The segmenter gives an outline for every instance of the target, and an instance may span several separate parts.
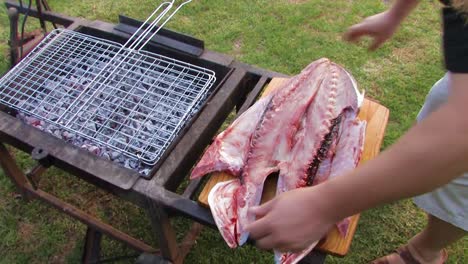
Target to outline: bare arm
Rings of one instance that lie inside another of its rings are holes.
[[[356,170],[313,187],[296,189],[283,194],[263,205],[252,209],[258,220],[246,228],[251,232],[252,238],[256,239],[258,248],[274,248],[284,251],[294,251],[301,250],[319,239],[338,221],[346,217],[386,203],[425,193],[447,183],[468,169],[468,74],[456,74],[450,73],[450,96],[445,104],[411,129],[393,145],[374,159],[360,166]],[[419,3],[415,0],[399,0],[387,11],[368,18],[361,23],[351,27],[345,35],[346,40],[355,41],[364,36],[370,36],[375,40],[369,49],[376,49],[392,36],[399,24]],[[303,209],[307,204],[307,210]]]
[[[451,95],[447,102],[423,121],[417,124],[411,129],[397,142],[374,159],[360,166],[356,170],[313,187],[296,189],[283,194],[263,205],[251,210],[259,219],[247,228],[251,233],[252,237],[257,240],[257,246],[266,249],[275,248],[284,251],[294,251],[301,250],[319,239],[338,221],[346,217],[383,204],[424,193],[443,185],[468,170],[468,91],[468,74],[450,74],[451,80]],[[307,210],[303,209],[307,204]],[[285,217],[291,215],[295,217]]]
[[[316,191],[323,192],[331,208],[340,208],[334,218],[339,219],[360,212],[378,205],[425,193],[443,185],[447,183],[468,170],[468,110],[468,74],[450,74],[451,95],[446,103],[420,123],[411,128],[403,137],[373,160],[359,167],[354,171],[342,177],[338,177],[322,184]]]
[[[378,48],[386,41],[391,38],[398,27],[407,16],[415,9],[419,2],[419,0],[396,0],[392,7],[386,11],[367,18],[360,23],[353,26],[344,34],[344,39],[351,42],[357,42],[362,36],[369,36],[373,38],[373,41],[369,48],[370,50],[374,50]]]

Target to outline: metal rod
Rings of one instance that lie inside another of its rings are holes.
[[[15,8],[8,8],[8,15],[10,23],[10,57],[11,67],[13,67],[19,61],[19,57],[18,46],[19,48],[18,39],[18,28],[19,14],[17,9]]]
[[[111,65],[114,63],[114,59],[117,59],[121,54],[125,55],[121,59],[117,60],[117,64],[112,71],[107,76],[102,83],[106,83],[113,74],[119,69],[122,64],[133,53],[129,51],[135,50],[136,47],[144,38],[157,24],[167,13],[173,6],[174,0],[170,2],[163,2],[148,18],[140,27],[117,53],[104,67],[96,76],[87,86],[84,90],[77,98],[81,98],[85,93],[94,83],[107,69]],[[154,17],[166,4],[167,6],[156,18],[151,24],[150,27],[143,31],[143,36],[139,36],[139,32],[153,16]],[[165,25],[174,14],[183,6],[192,1],[190,0],[184,2],[164,21],[163,25]],[[72,119],[81,111],[84,105],[88,103],[89,100],[95,96],[95,93],[88,97],[90,98],[82,104],[76,112]],[[141,50],[152,37],[159,31],[162,26],[160,26],[158,30],[153,34],[151,36],[146,43],[137,50]],[[125,47],[133,40],[134,36],[137,40],[136,43],[132,44],[129,48]],[[58,118],[63,119],[63,115]],[[75,106],[76,102],[73,103]]]
[[[127,41],[124,45],[125,48],[134,49],[136,49],[138,45],[145,37],[157,24],[169,11],[172,7],[174,3],[174,0],[170,2],[163,2],[142,24],[136,31]],[[143,30],[143,29],[146,25],[155,15],[156,17],[152,23],[151,23],[147,29]],[[165,6],[166,5],[168,6],[158,15],[159,10]],[[139,32],[142,31],[142,33]]]
[[[102,233],[96,230],[91,227],[88,227],[86,233],[83,254],[82,259],[82,263],[87,264],[94,263],[98,263],[100,258],[101,244],[102,237]]]
[[[25,188],[30,195],[40,200],[44,201],[59,210],[76,219],[97,231],[101,232],[109,236],[130,246],[131,248],[141,252],[154,253],[158,253],[159,251],[150,246],[107,224],[77,208],[72,205],[65,202],[53,196],[48,193],[41,190],[35,190],[30,186],[25,186]]]
[[[41,27],[44,35],[44,37],[47,33],[47,29],[46,24],[44,18],[42,14],[42,1],[40,0],[36,0],[36,5],[38,13],[40,24]]]
[[[0,164],[6,176],[8,176],[24,198],[28,199],[27,188],[32,188],[28,181],[28,180],[24,174],[18,166],[14,158],[13,158],[4,144],[0,142]]]
[[[40,164],[39,164],[33,168],[28,172],[27,171],[26,176],[29,180],[33,188],[37,190],[38,186],[40,179],[41,175],[47,171],[47,168],[43,166]]]
[[[180,251],[177,242],[175,232],[171,225],[169,217],[165,209],[158,204],[150,200],[147,201],[149,202],[147,211],[151,221],[151,225],[159,240],[159,244],[161,252],[162,257],[172,262],[177,264],[182,263],[181,258]]]
[[[134,52],[125,60],[116,59],[119,65],[109,69],[101,77],[103,67],[119,55],[120,46],[112,42],[102,40],[73,31],[57,31],[50,33],[30,57],[26,58],[0,80],[0,92],[4,95],[0,100],[20,112],[33,116],[93,142],[151,166],[155,165],[161,156],[191,117],[199,110],[216,78],[213,71],[160,55],[147,53],[146,51]],[[115,127],[109,127],[109,123],[115,123]],[[94,85],[89,85],[94,79]],[[76,122],[81,119],[85,121]]]
[[[138,50],[140,50],[158,33],[161,28],[163,28],[170,19],[185,5],[191,2],[193,0],[189,0],[180,4],[167,18],[158,28],[147,40]],[[148,34],[150,31],[151,30],[148,30]]]
[[[43,11],[42,15],[43,15],[44,19],[53,23],[59,24],[64,26],[67,27],[74,23],[76,21],[79,19],[70,17],[61,14],[55,13],[50,11],[50,9],[47,9],[47,11]],[[19,13],[24,14],[28,12],[29,16],[38,18],[39,17],[37,9],[33,8],[28,9],[27,7],[21,6],[16,2],[18,1],[10,0],[4,0],[5,4],[7,8],[15,8],[17,9]]]

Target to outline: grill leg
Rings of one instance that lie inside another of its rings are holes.
[[[157,238],[159,239],[159,243],[162,257],[167,260],[173,263],[183,263],[180,255],[180,251],[178,247],[175,233],[171,225],[169,217],[166,211],[158,205],[151,203],[148,212],[153,230],[156,234]]]
[[[6,147],[3,143],[0,143],[0,164],[4,171],[5,175],[9,177],[17,188],[23,198],[27,201],[30,199],[26,190],[26,187],[30,185],[27,178],[23,172],[18,166],[15,160],[11,155]]]
[[[98,263],[99,260],[101,247],[100,246],[102,238],[102,233],[88,226],[87,230],[85,240],[84,250],[82,259],[82,263],[87,264],[94,263]]]
[[[16,8],[9,8],[8,10],[8,14],[10,25],[10,38],[9,42],[10,46],[10,55],[11,67],[13,67],[19,60],[18,47],[18,20],[19,16],[18,11]]]

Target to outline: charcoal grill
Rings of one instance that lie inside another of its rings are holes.
[[[275,77],[286,77],[282,74],[258,68],[239,62],[228,56],[205,49],[203,41],[163,28],[165,21],[158,26],[148,21],[142,22],[120,15],[118,24],[86,20],[54,13],[47,8],[27,8],[11,0],[6,0],[11,24],[11,38],[12,58],[17,65],[0,80],[0,162],[3,169],[26,199],[38,198],[88,225],[83,260],[88,263],[99,259],[99,245],[102,233],[127,244],[138,251],[159,254],[170,262],[181,263],[190,248],[190,243],[199,231],[201,224],[217,228],[208,209],[199,205],[193,198],[204,180],[191,181],[181,192],[177,192],[199,157],[233,109],[239,114],[253,104],[264,87]],[[160,244],[159,251],[45,192],[38,187],[41,174],[51,166],[57,167],[139,206],[147,210]],[[18,53],[19,47],[17,31],[18,14],[26,14],[62,27],[52,31],[22,57]],[[196,221],[181,248],[177,245],[174,231],[170,223],[170,217],[180,215]],[[20,170],[5,143],[30,154],[39,163],[28,174]],[[314,251],[306,261],[322,263],[326,255]],[[172,17],[169,6],[163,6],[155,11]],[[126,162],[118,162],[120,157],[125,157]],[[163,21],[159,15],[155,21]]]
[[[75,145],[82,146],[98,155],[124,164],[126,168],[135,169],[155,165],[181,129],[200,108],[216,78],[214,72],[208,69],[142,50],[158,30],[151,32],[169,11],[174,2],[166,2],[157,8],[147,20],[157,17],[146,29],[142,25],[127,41],[124,45],[73,31],[64,29],[55,29],[20,62],[0,80],[0,102],[18,111],[25,121],[60,138],[67,140]],[[145,176],[149,175],[150,169],[142,169],[138,171]],[[173,16],[178,9],[190,1],[185,1],[169,17]]]

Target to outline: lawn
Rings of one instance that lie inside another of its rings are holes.
[[[444,74],[440,48],[440,22],[438,1],[423,1],[420,7],[409,18],[391,41],[375,52],[370,53],[365,49],[367,41],[356,46],[341,41],[341,34],[350,26],[365,17],[384,10],[386,6],[382,1],[272,0],[253,1],[249,0],[226,1],[205,0],[193,2],[183,8],[166,27],[203,39],[207,48],[230,55],[243,62],[287,74],[295,74],[312,61],[322,57],[327,57],[342,65],[352,73],[368,96],[378,101],[390,109],[390,119],[383,147],[389,146],[412,125],[428,90]],[[78,263],[81,255],[85,226],[59,213],[50,207],[35,201],[27,203],[20,199],[13,186],[0,169],[0,263]],[[425,224],[425,216],[409,199],[363,212],[349,255],[344,258],[328,257],[328,263],[364,263],[395,248],[419,231]],[[42,178],[41,187],[78,206],[129,233],[150,243],[154,243],[145,212],[130,204],[117,201],[110,195],[53,168]],[[145,19],[160,1],[148,0],[110,0],[92,1],[48,0],[53,10],[67,15],[116,22],[118,14],[123,14],[139,19]],[[187,259],[187,263],[272,263],[272,255],[249,246],[234,250],[228,248],[216,230],[205,229]],[[0,75],[8,70],[8,21],[3,4],[0,8]],[[119,243],[106,238],[103,244],[103,257],[128,256],[136,253]],[[450,247],[450,263],[468,263],[468,238]],[[31,162],[24,153],[16,152],[16,157],[24,168],[31,166]],[[177,226],[184,230],[189,223],[181,218],[176,220]],[[117,263],[134,263],[131,258]]]

